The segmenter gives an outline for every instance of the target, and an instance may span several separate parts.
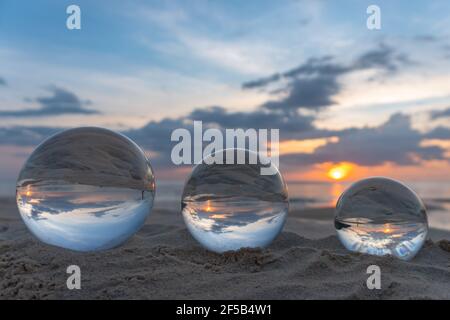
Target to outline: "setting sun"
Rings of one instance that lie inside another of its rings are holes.
[[[392,230],[389,224],[387,224],[389,223],[385,224],[383,231],[383,233],[388,234],[392,232]]]
[[[346,178],[350,172],[352,168],[352,165],[345,163],[341,164],[336,165],[329,169],[328,173],[328,177],[334,180],[340,180]]]
[[[208,200],[207,203],[205,210],[207,212],[212,212],[213,210],[210,204],[210,200]]]

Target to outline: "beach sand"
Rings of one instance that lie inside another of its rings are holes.
[[[332,221],[333,209],[329,208],[291,211],[284,230],[267,249],[245,249],[220,255],[206,251],[192,238],[184,226],[180,213],[175,210],[156,209],[152,212],[143,228],[125,244],[118,248],[98,253],[79,253],[45,245],[34,239],[20,219],[14,199],[0,199],[0,299],[450,299],[450,237],[447,231],[430,230],[429,239],[418,255],[410,262],[401,261],[392,257],[377,257],[352,253],[345,250],[336,237]],[[70,265],[77,265],[81,268],[82,290],[68,290],[66,286],[67,277],[66,268]],[[381,290],[368,290],[366,268],[373,263],[381,268]]]

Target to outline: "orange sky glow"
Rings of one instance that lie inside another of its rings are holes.
[[[435,160],[433,161],[425,161],[417,165],[401,166],[389,163],[376,166],[362,166],[352,163],[347,162],[343,163],[324,163],[311,166],[295,172],[292,171],[285,173],[285,179],[289,181],[319,181],[323,182],[342,181],[354,181],[368,177],[375,176],[387,176],[396,179],[414,181],[448,181],[450,178],[450,166],[447,161],[441,161]]]

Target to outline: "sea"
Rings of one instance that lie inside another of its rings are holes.
[[[309,208],[334,207],[338,198],[341,194],[351,183],[345,182],[337,182],[333,183],[321,182],[287,182],[291,210],[300,210]],[[427,208],[429,227],[450,231],[450,182],[421,182],[411,182],[407,185],[414,190],[421,198],[424,202]],[[156,190],[155,208],[179,209],[184,185],[184,181],[157,181]],[[0,197],[15,197],[15,182],[7,181],[2,181],[0,184]]]

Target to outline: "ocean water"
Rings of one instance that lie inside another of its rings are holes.
[[[339,197],[345,189],[352,184],[345,182],[339,183],[291,182],[287,182],[290,206],[290,211],[295,210],[301,210],[307,208],[334,207]],[[408,184],[420,197],[424,202],[427,210],[429,227],[450,231],[450,182],[412,182]],[[167,181],[157,181],[155,203],[155,207],[160,208],[172,208],[180,209],[181,197],[183,190],[183,182]]]
[[[334,207],[340,195],[351,183],[322,183],[300,182],[287,182],[290,204],[290,210],[300,210],[305,208],[330,207]],[[450,230],[450,182],[406,182],[421,198],[424,202],[427,209],[429,227],[446,230]],[[181,210],[181,198],[183,190],[184,181],[156,181],[156,194],[154,208],[166,208],[170,209]],[[15,197],[15,181],[0,181],[0,197]]]
[[[409,187],[415,191],[424,202],[427,210],[428,220],[429,227],[439,229],[450,231],[450,181],[448,182],[406,182]],[[337,200],[344,190],[353,183],[288,183],[288,188],[290,199],[290,206],[291,210],[315,207],[335,207]]]

